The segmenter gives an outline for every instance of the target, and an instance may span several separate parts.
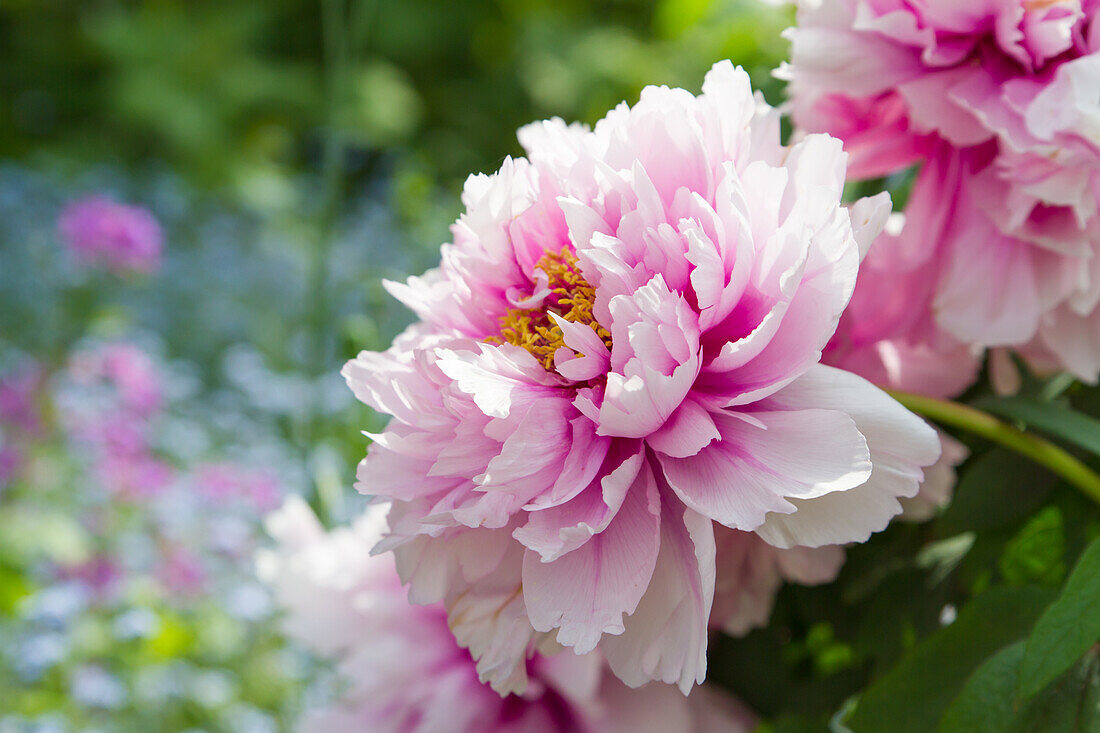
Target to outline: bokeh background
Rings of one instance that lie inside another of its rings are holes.
[[[340,687],[324,664],[282,639],[271,597],[253,577],[253,552],[265,542],[261,518],[291,492],[304,496],[327,524],[348,520],[363,504],[350,485],[375,417],[353,401],[337,370],[356,350],[384,348],[410,317],[381,290],[381,279],[419,272],[435,263],[468,173],[495,170],[504,156],[519,154],[515,128],[548,115],[591,122],[650,82],[698,90],[704,71],[722,57],[744,66],[770,102],[780,102],[782,90],[770,73],[788,51],[780,35],[792,11],[753,0],[402,0],[279,0],[0,0],[0,733],[175,731],[254,733],[289,730],[298,709]],[[795,641],[752,636],[744,652],[765,655],[783,640],[787,660],[835,686],[857,654],[825,624],[802,630]],[[157,253],[136,267],[90,253],[72,206],[90,202],[111,229],[151,214]],[[748,687],[749,701],[768,713],[769,684],[747,666],[718,669],[715,678]]]

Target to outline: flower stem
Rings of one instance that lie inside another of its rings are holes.
[[[324,120],[321,159],[321,196],[315,222],[315,239],[307,265],[304,316],[305,329],[309,339],[309,351],[303,365],[312,385],[308,415],[303,421],[303,461],[306,475],[312,477],[312,504],[322,521],[327,525],[339,500],[339,494],[325,489],[332,484],[319,478],[317,457],[323,441],[323,409],[325,386],[322,378],[333,365],[336,350],[330,325],[332,317],[332,296],[330,292],[329,259],[344,198],[344,168],[345,142],[343,130],[349,63],[347,16],[348,0],[321,0],[324,107]]]
[[[1100,476],[1075,457],[1050,441],[1018,429],[985,412],[964,404],[903,392],[888,390],[892,397],[910,410],[941,424],[959,428],[988,439],[1012,450],[1044,466],[1070,483],[1095,502],[1100,505]]]

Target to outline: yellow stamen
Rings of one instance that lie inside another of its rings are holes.
[[[546,274],[551,294],[544,300],[541,308],[529,309],[513,308],[501,317],[501,336],[484,339],[491,343],[509,343],[523,348],[535,356],[548,371],[554,368],[554,353],[565,345],[563,332],[548,315],[551,310],[565,320],[589,326],[610,349],[611,345],[611,334],[597,322],[592,311],[596,289],[584,279],[579,270],[576,257],[566,246],[560,253],[546,252],[535,267]]]
[[[1035,12],[1033,11],[1042,10],[1057,5],[1065,0],[1026,0],[1023,4],[1025,10]]]

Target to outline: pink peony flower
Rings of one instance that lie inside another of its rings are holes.
[[[421,317],[386,353],[362,352],[343,371],[358,399],[393,417],[358,469],[359,491],[392,499],[391,532],[376,550],[392,549],[414,603],[445,603],[456,639],[477,658],[481,675],[502,691],[525,689],[525,657],[537,646],[555,642],[582,654],[600,648],[616,674],[632,687],[654,680],[676,683],[686,692],[705,677],[707,630],[724,567],[716,564],[715,524],[756,535],[774,547],[819,546],[864,540],[902,510],[898,498],[915,495],[923,471],[939,455],[935,432],[862,378],[817,363],[855,286],[861,242],[870,242],[885,218],[886,196],[862,203],[856,223],[840,203],[846,159],[837,140],[816,134],[783,149],[774,111],[754,101],[747,74],[723,61],[706,76],[701,97],[676,89],[648,87],[635,107],[619,106],[592,130],[552,120],[519,131],[530,159],[506,160],[499,173],[467,180],[463,214],[436,270],[388,288]]]
[[[769,619],[776,594],[784,581],[804,585],[817,585],[834,581],[845,559],[843,549],[837,546],[779,548],[769,544],[756,534],[718,526],[714,528],[718,572],[710,624],[732,635],[742,635],[754,628],[765,626]]]
[[[391,558],[370,557],[370,548],[383,536],[385,507],[374,506],[351,526],[325,533],[305,503],[294,497],[266,521],[279,546],[259,556],[258,568],[287,612],[284,622],[288,634],[322,656],[335,657],[348,687],[331,705],[307,712],[299,729],[303,731],[453,732],[495,731],[568,732],[659,731],[751,731],[756,720],[745,708],[722,692],[703,687],[688,700],[662,685],[632,691],[608,673],[599,655],[533,656],[526,664],[531,681],[523,695],[500,696],[481,683],[469,653],[456,645],[448,628],[446,611],[439,605],[409,607]]]
[[[789,81],[795,121],[802,129],[839,136],[852,156],[851,177],[876,177],[923,162],[907,207],[911,244],[908,270],[930,280],[930,294],[919,301],[940,327],[961,342],[983,346],[1014,345],[1043,350],[1083,379],[1095,381],[1100,370],[1100,300],[1100,113],[1100,31],[1097,0],[965,2],[954,5],[861,0],[808,0],[800,5],[797,28],[791,29],[792,62],[778,73]]]
[[[143,208],[118,203],[106,197],[93,195],[73,202],[66,206],[58,220],[59,229],[67,247],[82,259],[101,265],[112,271],[150,273],[159,268],[163,236],[160,226],[152,214]]]
[[[967,447],[946,433],[939,432],[942,447],[940,458],[931,466],[926,469],[924,479],[916,496],[900,499],[903,510],[897,519],[907,522],[924,522],[930,520],[940,511],[947,507],[952,498],[957,480],[956,468],[966,460],[970,455]]]
[[[981,365],[980,352],[950,336],[936,324],[931,308],[937,260],[927,258],[920,226],[903,227],[904,216],[896,213],[888,220],[886,230],[874,241],[862,262],[853,297],[823,355],[823,362],[857,374],[882,387],[946,398],[960,394],[976,381]],[[952,498],[955,482],[955,467],[967,457],[965,447],[941,432],[942,452],[937,462],[925,470],[918,495],[900,500],[904,510],[899,518],[906,521],[927,521]],[[861,212],[853,210],[853,218]]]
[[[976,350],[950,336],[935,323],[931,310],[934,280],[930,273],[937,265],[924,254],[919,226],[903,228],[904,216],[895,214],[889,221],[886,230],[873,243],[862,262],[853,297],[823,355],[824,363],[853,372],[882,387],[946,398],[958,395],[976,381],[982,363]]]

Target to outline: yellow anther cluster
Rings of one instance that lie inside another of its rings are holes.
[[[587,325],[611,348],[611,334],[596,321],[593,311],[595,288],[586,281],[580,273],[575,255],[566,246],[560,253],[546,252],[535,266],[547,275],[551,292],[540,309],[511,309],[501,319],[501,336],[485,339],[494,343],[506,342],[524,348],[536,357],[548,371],[553,369],[555,352],[565,344],[562,331],[549,317],[551,311],[568,321]]]

